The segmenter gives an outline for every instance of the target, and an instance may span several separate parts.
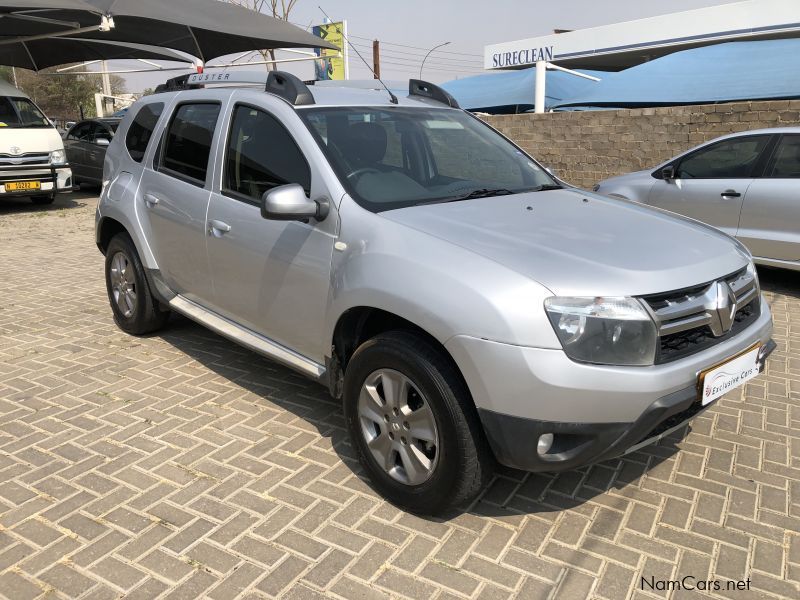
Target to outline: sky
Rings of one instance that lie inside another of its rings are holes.
[[[370,64],[373,38],[381,41],[381,74],[384,79],[401,80],[419,76],[420,62],[429,49],[444,42],[451,43],[433,52],[425,63],[424,79],[437,83],[482,73],[484,45],[550,34],[553,29],[579,29],[673,12],[729,3],[737,0],[580,0],[460,0],[298,0],[290,16],[290,21],[305,28],[323,22],[324,16],[320,7],[334,20],[347,19],[349,40]],[[182,72],[183,71],[125,75],[128,92],[140,92]],[[352,51],[349,62],[351,79],[372,78],[371,72]],[[305,79],[313,79],[313,65],[309,63],[288,63],[281,67]],[[130,61],[111,61],[108,68],[116,70],[143,68],[143,64]],[[177,65],[163,62],[164,67]],[[262,65],[251,69],[264,69]]]

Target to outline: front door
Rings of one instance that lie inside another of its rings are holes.
[[[647,200],[648,204],[693,218],[718,228],[732,236],[736,236],[743,201],[770,138],[767,134],[732,138],[713,143],[683,157],[675,163],[675,179],[658,179],[652,187]]]
[[[211,193],[206,180],[210,180],[209,162],[216,127],[221,107],[219,102],[196,102],[186,101],[176,106],[159,145],[153,164],[145,167],[137,199],[150,227],[150,240],[162,278],[173,291],[201,304],[211,301],[212,290],[205,245],[206,237],[206,214]]]
[[[800,261],[800,182],[800,135],[782,135],[773,156],[762,177],[755,179],[749,189],[745,198],[737,237],[748,246],[755,257],[795,262]]]
[[[207,245],[215,293],[215,308],[223,315],[313,360],[322,362],[324,344],[321,339],[330,285],[330,274],[336,218],[335,210],[323,222],[278,221],[261,218],[260,201],[263,194],[274,187],[290,183],[301,184],[312,198],[325,194],[321,181],[312,181],[310,166],[294,138],[278,119],[266,111],[243,104],[236,104],[232,111],[223,164],[220,189],[212,194],[208,214],[209,235]],[[287,116],[299,122],[295,114],[285,111]]]

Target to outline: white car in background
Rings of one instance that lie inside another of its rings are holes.
[[[607,179],[594,187],[594,191],[609,196],[627,199],[664,209],[707,223],[738,239],[748,247],[757,263],[800,271],[800,135],[800,126],[748,131],[721,137],[694,148],[654,168]]]
[[[67,161],[62,138],[51,122],[26,94],[7,82],[0,80],[0,198],[15,196],[28,196],[37,204],[49,204],[53,202],[57,193],[71,192],[72,188],[72,173]]]

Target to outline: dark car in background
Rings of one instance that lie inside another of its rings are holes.
[[[102,182],[103,166],[106,150],[114,136],[121,119],[117,118],[88,119],[77,123],[67,133],[64,142],[67,158],[73,170],[73,180],[75,184],[86,183],[100,185]]]

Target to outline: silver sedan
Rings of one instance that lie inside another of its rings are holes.
[[[636,172],[608,179],[595,186],[595,191],[609,196],[620,197],[671,211],[710,224],[737,238],[749,248],[758,263],[800,271],[800,126],[749,131],[721,137],[694,148],[650,170]]]

